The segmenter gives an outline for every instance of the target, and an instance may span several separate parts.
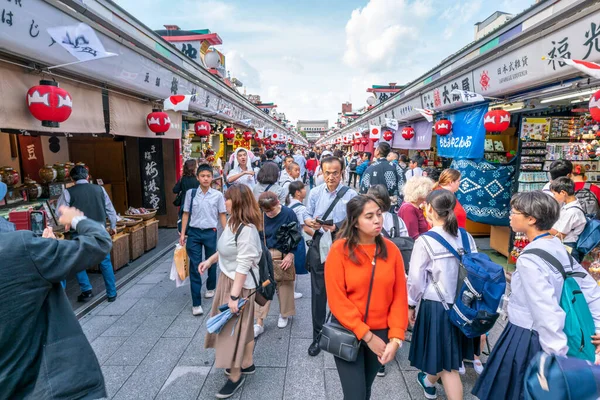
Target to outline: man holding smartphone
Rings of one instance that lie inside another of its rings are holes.
[[[347,202],[358,194],[354,191],[341,183],[343,174],[343,162],[337,157],[330,156],[321,159],[321,167],[325,182],[311,190],[308,201],[307,214],[310,218],[305,220],[305,224],[316,231],[307,254],[307,268],[310,272],[312,296],[311,296],[313,331],[313,341],[308,350],[309,356],[317,356],[320,351],[317,338],[325,321],[327,300],[325,285],[324,266],[325,259],[321,259],[320,240],[326,232],[334,236],[336,231],[340,228],[343,221],[347,218],[346,206]]]

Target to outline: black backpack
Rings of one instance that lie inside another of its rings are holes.
[[[396,214],[392,214],[393,218],[394,226],[389,233],[384,229],[382,229],[382,232],[385,237],[396,245],[396,246],[401,252],[404,264],[405,272],[408,274],[410,260],[414,245],[414,240],[410,237],[399,236],[400,229],[399,218]]]
[[[586,182],[581,190],[575,192],[575,197],[577,198],[583,209],[584,214],[589,218],[596,219],[600,218],[600,207],[597,196],[591,191],[591,184]]]
[[[263,306],[267,303],[265,302],[272,300],[276,291],[276,286],[273,269],[273,261],[269,250],[266,246],[265,242],[263,238],[264,233],[260,232],[261,240],[262,255],[258,263],[259,275],[258,281],[251,267],[250,272],[257,288],[255,298],[256,303]],[[235,235],[236,246],[240,234],[245,225],[240,225]],[[267,280],[271,281],[268,285],[262,286]]]
[[[357,158],[352,158],[349,165],[349,169],[352,171],[355,171],[358,165],[358,161]]]

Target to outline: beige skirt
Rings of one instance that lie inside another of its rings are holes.
[[[232,317],[218,334],[206,334],[205,343],[205,348],[215,348],[215,368],[241,368],[246,345],[254,341],[253,319],[255,304],[253,295],[248,301],[238,317]],[[219,312],[218,307],[229,302],[231,290],[234,281],[221,272],[218,281],[215,295],[210,313],[210,317],[217,315]],[[240,297],[247,297],[253,290],[243,288]]]

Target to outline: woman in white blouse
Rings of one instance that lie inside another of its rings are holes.
[[[206,334],[205,348],[215,348],[215,368],[225,368],[229,379],[217,395],[217,398],[228,398],[244,384],[245,375],[254,373],[255,367],[253,363],[254,335],[253,323],[254,311],[254,298],[249,298],[242,310],[237,307],[240,299],[247,298],[256,287],[259,277],[258,263],[263,253],[257,226],[262,226],[262,215],[252,191],[245,185],[234,185],[228,189],[224,196],[226,208],[230,217],[217,245],[217,252],[198,266],[201,275],[218,260],[220,272],[210,315],[211,317],[220,313],[218,307],[226,303],[234,314],[240,312],[240,316],[232,318],[223,328],[219,334]],[[236,242],[236,234],[239,230],[239,234]]]
[[[418,380],[427,399],[435,399],[437,395],[436,383],[441,377],[448,400],[456,400],[463,399],[463,388],[459,373],[463,359],[474,359],[474,341],[466,337],[459,328],[452,324],[436,290],[435,285],[439,288],[448,304],[453,304],[457,285],[459,262],[445,247],[432,237],[425,235],[420,235],[415,242],[410,262],[407,285],[408,289],[409,319],[414,325],[409,356],[410,365],[419,369]],[[452,192],[442,189],[431,192],[426,199],[426,214],[432,231],[438,234],[457,250],[464,249],[455,214],[456,198]],[[467,233],[471,251],[477,251],[473,238]],[[418,314],[415,316],[417,306],[419,307]]]
[[[538,255],[526,251],[544,251],[557,260],[566,272],[584,273],[579,277],[575,277],[588,304],[598,334],[600,330],[600,288],[592,277],[575,261],[571,264],[570,256],[559,239],[550,234],[550,230],[559,218],[560,208],[558,203],[542,191],[517,193],[511,200],[510,225],[513,231],[525,233],[530,242],[518,258],[516,272],[512,274],[511,285],[512,291],[508,305],[508,323],[491,353],[485,368],[473,390],[473,394],[482,399],[523,399],[523,383],[526,370],[532,358],[540,351],[565,356],[569,350],[566,334],[563,332],[566,315],[559,303],[561,298],[564,280],[559,271]],[[593,338],[585,338],[591,342]]]

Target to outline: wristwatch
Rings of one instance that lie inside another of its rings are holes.
[[[391,338],[389,339],[391,343],[395,343],[398,344],[399,349],[401,346],[402,348],[402,340],[398,338]]]
[[[237,296],[230,295],[230,299],[234,301],[236,301],[240,299],[240,298],[241,297]]]

